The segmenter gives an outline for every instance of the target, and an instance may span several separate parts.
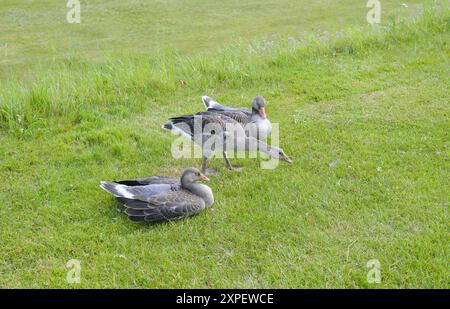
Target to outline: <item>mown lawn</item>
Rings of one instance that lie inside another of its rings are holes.
[[[27,76],[26,80],[1,78],[0,90],[0,214],[0,287],[45,287],[84,288],[91,287],[246,288],[389,288],[448,288],[449,140],[449,15],[446,7],[415,20],[386,22],[377,31],[364,26],[337,35],[316,33],[312,38],[275,39],[234,44],[229,32],[221,30],[229,45],[224,51],[190,55],[167,52],[118,57],[99,63],[88,58],[63,58],[25,70],[20,64],[0,63],[9,70],[14,67]],[[221,159],[211,161],[211,166],[221,171],[209,182],[217,198],[213,208],[185,221],[148,226],[129,223],[118,204],[98,187],[99,181],[160,174],[177,175],[187,166],[199,166],[199,159],[172,160],[170,149],[174,137],[159,128],[169,117],[202,109],[201,94],[208,94],[222,101],[246,106],[257,93],[268,99],[268,114],[272,122],[280,123],[280,145],[295,162],[291,165],[281,163],[276,170],[260,170],[259,160],[237,159],[232,161],[245,168],[242,172],[227,172]],[[66,261],[77,258],[82,265],[80,285],[66,283]],[[380,260],[382,281],[378,284],[368,284],[366,263],[372,259]],[[223,12],[240,11],[230,4]],[[327,29],[333,23],[331,15],[323,28]],[[255,38],[268,32],[261,31],[246,38]],[[325,8],[328,1],[316,1],[313,9],[321,3]],[[180,86],[179,79],[187,81],[187,86]]]

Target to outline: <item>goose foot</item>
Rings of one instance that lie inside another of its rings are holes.
[[[212,174],[217,174],[218,172],[217,170],[209,168],[208,167],[205,171],[205,174],[214,175]]]

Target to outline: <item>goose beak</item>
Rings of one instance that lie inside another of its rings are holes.
[[[200,180],[205,181],[209,181],[210,179],[203,174],[200,175]]]
[[[259,109],[259,113],[262,118],[264,119],[268,118],[266,116],[265,107],[260,107]]]
[[[293,160],[288,157],[289,156],[283,155],[281,159],[281,160],[291,164],[292,162],[293,164]]]

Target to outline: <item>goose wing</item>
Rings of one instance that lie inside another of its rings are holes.
[[[200,197],[185,190],[175,191],[152,196],[137,196],[133,199],[122,198],[120,200],[126,207],[125,213],[127,214],[130,220],[137,222],[154,222],[180,220],[198,213],[202,211],[205,207],[205,201]]]
[[[187,135],[194,139],[194,135],[225,135],[227,128],[227,124],[239,124],[236,120],[223,114],[211,112],[201,112],[191,115],[187,115],[176,117],[170,118],[171,122],[170,126],[171,125],[176,127]],[[169,127],[169,125],[165,125],[165,127]]]
[[[216,101],[211,98],[207,96],[202,96],[202,102],[204,103],[206,110],[212,109],[214,108],[220,110],[226,110],[233,109],[222,105]]]
[[[156,184],[179,184],[179,179],[170,177],[160,176],[154,176],[150,177],[144,178],[129,179],[125,180],[113,181],[116,183],[125,185],[130,186],[138,186]]]
[[[208,109],[208,112],[217,113],[228,117],[238,122],[243,125],[247,124],[247,123],[251,122],[251,116],[252,116],[251,112],[245,109],[227,110],[223,110],[212,108],[213,109]]]
[[[221,104],[211,98],[207,96],[202,96],[202,100],[205,106],[207,111],[213,111],[211,110],[222,111],[246,111],[246,109],[229,107]]]
[[[144,185],[128,185],[116,182],[102,181],[100,187],[113,195],[117,198],[122,198],[133,199],[137,196],[144,196],[148,197],[165,193],[170,192],[175,192],[181,190],[181,184],[177,183],[170,184],[164,183]]]

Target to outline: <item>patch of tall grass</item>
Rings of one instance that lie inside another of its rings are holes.
[[[59,119],[74,125],[98,113],[107,114],[121,113],[124,117],[128,113],[142,110],[152,104],[164,104],[175,95],[188,91],[202,93],[207,89],[226,88],[238,89],[271,82],[279,82],[280,74],[273,74],[275,69],[282,69],[296,62],[310,61],[319,57],[334,57],[340,54],[353,54],[357,56],[375,49],[387,49],[401,42],[409,41],[435,33],[447,32],[449,28],[449,18],[448,9],[436,4],[425,8],[422,15],[414,20],[391,20],[387,26],[358,28],[349,29],[336,34],[314,35],[301,39],[290,37],[286,39],[280,38],[251,43],[241,41],[221,50],[215,55],[184,56],[172,50],[163,50],[152,56],[130,56],[125,59],[112,58],[102,64],[91,64],[79,61],[75,57],[53,64],[46,68],[37,66],[31,69],[32,80],[25,82],[16,80],[4,81],[0,89],[0,128],[10,133],[21,135],[33,135],[34,129],[50,127],[52,121]]]

